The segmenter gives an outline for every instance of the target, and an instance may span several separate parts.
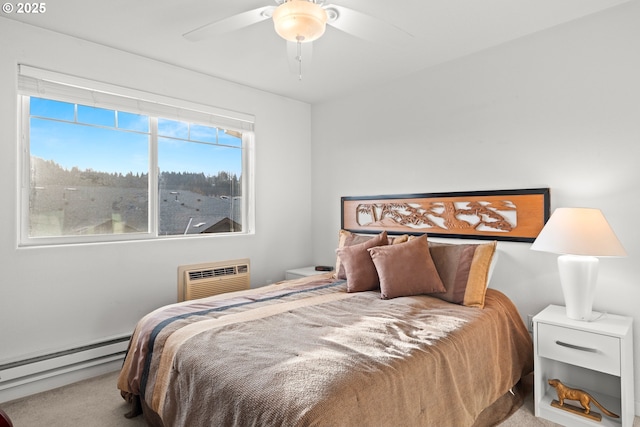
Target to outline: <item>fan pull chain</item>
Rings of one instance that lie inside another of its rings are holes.
[[[301,82],[302,78],[302,46],[301,48],[303,38],[305,37],[299,36],[296,37],[297,43],[297,54],[295,58],[298,62],[299,70],[299,79]]]

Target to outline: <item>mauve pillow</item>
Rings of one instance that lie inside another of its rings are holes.
[[[497,242],[493,241],[485,244],[452,244],[429,242],[430,253],[439,274],[448,292],[436,296],[446,301],[467,306],[483,308],[490,270],[495,257]]]
[[[430,254],[426,234],[402,244],[379,247],[375,247],[368,250],[378,273],[382,299],[388,299],[397,297],[446,292],[446,289],[437,271]]]
[[[341,261],[344,266],[347,282],[347,292],[357,292],[377,289],[379,286],[379,278],[374,264],[369,254],[368,249],[376,246],[387,245],[387,235],[385,231],[380,234],[362,243],[337,249],[336,252]]]
[[[338,249],[363,243],[373,238],[375,236],[367,235],[361,235],[355,234],[345,230],[341,229],[339,233]],[[335,269],[334,278],[339,279],[346,279],[346,275],[344,267],[341,260],[339,256],[337,256]]]
[[[363,243],[375,237],[371,235],[363,235],[357,234],[341,229],[339,232],[338,248],[341,248]],[[346,279],[346,274],[340,258],[338,256],[336,260],[335,271],[333,277],[337,279]],[[397,244],[407,242],[409,235],[401,235],[399,236],[387,236],[388,244]]]

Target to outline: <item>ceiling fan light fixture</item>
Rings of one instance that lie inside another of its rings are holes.
[[[273,20],[276,33],[286,40],[294,42],[310,42],[316,40],[324,34],[328,17],[326,12],[319,4],[306,0],[287,0],[275,9],[273,13]]]

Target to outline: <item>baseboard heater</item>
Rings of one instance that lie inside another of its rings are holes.
[[[0,391],[50,377],[123,358],[128,346],[130,335],[123,335],[71,348],[61,350],[0,364]]]

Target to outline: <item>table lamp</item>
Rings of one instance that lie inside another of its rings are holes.
[[[624,249],[602,213],[599,209],[585,208],[558,208],[553,213],[531,246],[532,250],[548,252],[560,254],[558,261],[559,274],[566,307],[566,314],[568,318],[578,320],[591,320],[592,312],[592,307],[597,279],[599,261],[597,257],[623,257],[627,255]]]

